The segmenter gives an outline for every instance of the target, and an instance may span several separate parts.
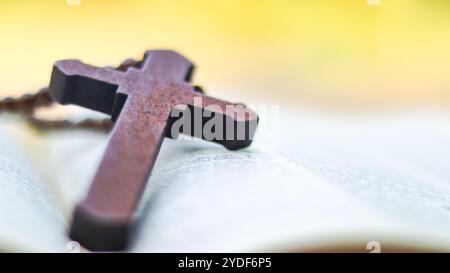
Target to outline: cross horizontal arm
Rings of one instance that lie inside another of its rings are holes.
[[[235,150],[244,148],[250,145],[255,133],[258,122],[258,116],[248,107],[242,104],[236,104],[213,98],[197,92],[193,92],[187,103],[178,105],[172,108],[172,112],[169,121],[167,137],[175,138],[181,133],[220,144],[230,150]]]
[[[107,114],[111,114],[113,107],[118,87],[123,79],[125,73],[109,68],[100,68],[85,64],[77,60],[63,60],[55,63],[51,78],[50,93],[60,104],[75,104],[81,106]]]

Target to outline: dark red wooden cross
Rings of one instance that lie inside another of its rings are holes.
[[[189,83],[193,70],[193,64],[184,57],[173,51],[146,51],[143,61],[125,71],[121,71],[110,68],[100,68],[88,65],[76,60],[65,60],[57,62],[54,66],[50,86],[50,92],[55,99],[62,104],[74,104],[105,113],[110,115],[115,123],[108,145],[87,195],[83,202],[76,207],[72,222],[70,236],[87,248],[93,250],[121,250],[127,247],[133,215],[157,157],[164,137],[176,137],[171,132],[172,125],[179,119],[171,114],[176,108],[182,112],[199,110],[203,117],[198,120],[202,126],[214,117],[223,117],[227,124],[223,128],[223,137],[208,139],[219,143],[232,150],[246,147],[251,143],[257,123],[257,116],[248,108],[209,97],[198,91]],[[189,130],[190,134],[196,137],[205,138],[194,130]],[[194,99],[202,99],[202,105],[195,104]],[[193,118],[191,126],[197,126]],[[238,132],[244,128],[246,132]],[[239,133],[245,137],[239,138]]]

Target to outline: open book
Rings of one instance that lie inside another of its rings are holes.
[[[165,140],[136,216],[137,222],[129,252],[282,251],[381,251],[404,250],[450,251],[450,113],[428,111],[359,116],[328,115],[306,112],[280,112],[279,144],[276,149],[261,145],[257,140],[249,149],[233,152],[227,151],[223,147],[202,141]],[[15,116],[2,114],[0,118],[0,251],[39,251],[64,252],[73,250],[73,245],[67,235],[73,207],[86,191],[107,143],[108,135],[92,131],[72,130],[43,132],[35,130]]]

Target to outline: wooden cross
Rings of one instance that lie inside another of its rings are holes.
[[[105,153],[86,197],[76,208],[73,217],[70,234],[71,238],[79,242],[88,249],[100,251],[121,250],[127,246],[133,215],[156,160],[164,137],[177,137],[171,131],[171,127],[180,117],[172,117],[173,111],[200,110],[203,117],[196,121],[202,126],[214,117],[223,117],[227,122],[231,121],[232,127],[224,125],[223,138],[209,139],[217,142],[232,150],[247,147],[251,143],[258,119],[252,111],[245,107],[209,97],[200,92],[189,83],[193,70],[193,64],[178,53],[171,51],[156,50],[146,52],[143,61],[125,71],[121,71],[110,68],[100,68],[88,65],[76,60],[63,60],[54,64],[49,92],[60,104],[74,104],[111,115],[114,125]],[[192,136],[204,138],[193,130],[188,130]],[[245,131],[244,137],[238,140],[238,136],[243,127]],[[195,99],[202,99],[202,105],[195,104]]]

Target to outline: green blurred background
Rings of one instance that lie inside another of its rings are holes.
[[[139,58],[145,49],[168,48],[177,50],[189,57],[198,67],[194,81],[204,86],[210,94],[236,100],[289,105],[339,106],[422,105],[447,104],[450,100],[450,0],[381,0],[380,5],[370,5],[367,0],[311,0],[307,1],[289,0],[173,0],[157,1],[123,0],[81,0],[79,5],[68,5],[67,0],[0,0],[0,96],[16,95],[32,91],[48,84],[52,63],[57,59],[78,58],[95,65],[113,65],[128,57]]]

